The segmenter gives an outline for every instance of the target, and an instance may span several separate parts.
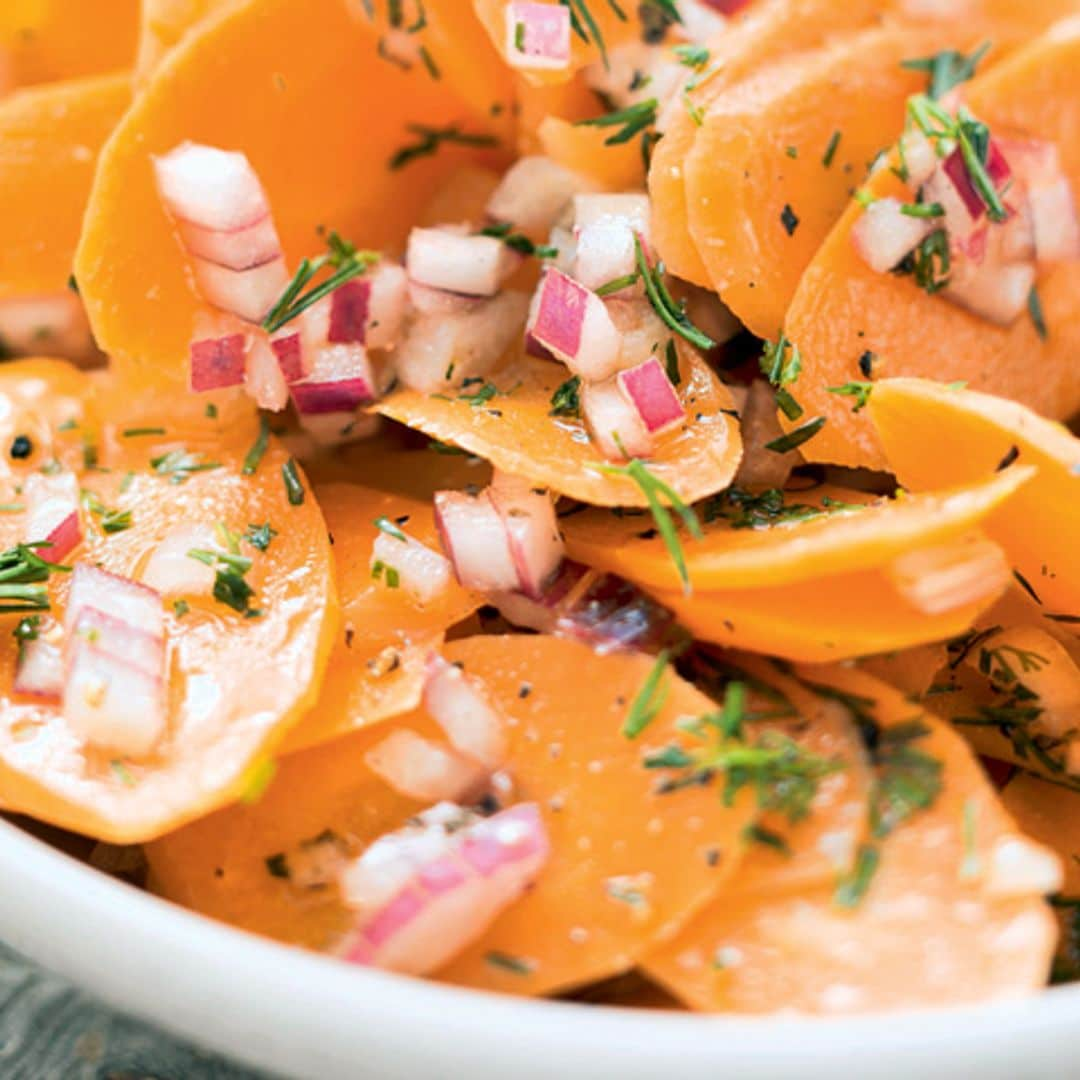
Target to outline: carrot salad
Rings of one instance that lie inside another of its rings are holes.
[[[1080,441],[1068,425],[1080,412],[1080,0],[142,0],[7,0],[0,24],[0,710],[0,808],[94,840],[90,863],[195,911],[346,963],[513,994],[724,1013],[836,1015],[1011,999],[1080,974]]]

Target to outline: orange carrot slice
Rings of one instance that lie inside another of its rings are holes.
[[[171,49],[194,27],[203,19],[227,6],[236,0],[142,0],[140,18],[139,38],[134,73],[135,81],[142,84],[153,72]]]
[[[428,653],[440,647],[446,630],[469,616],[480,604],[480,598],[452,583],[445,596],[427,606],[420,606],[402,590],[373,579],[370,563],[373,542],[380,533],[375,520],[383,518],[398,524],[409,537],[440,551],[431,498],[435,489],[485,481],[486,469],[457,465],[462,459],[440,458],[429,451],[373,455],[365,461],[368,476],[399,486],[396,492],[339,483],[315,486],[334,543],[333,550],[342,610],[342,624],[317,704],[285,739],[285,751],[300,749],[416,708],[420,702]],[[428,488],[424,497],[401,493],[403,476],[415,478]]]
[[[706,268],[709,281],[725,303],[757,336],[775,337],[804,270],[847,205],[852,189],[883,142],[901,130],[907,98],[924,85],[925,75],[901,68],[901,60],[926,53],[934,38],[926,33],[890,28],[851,35],[822,50],[783,58],[714,99],[684,163],[689,230]]]
[[[132,433],[120,424],[96,430],[94,413],[115,416],[89,397],[82,414],[64,413],[59,404],[77,381],[71,377],[50,379],[48,365],[7,364],[0,379],[0,394],[33,415],[35,394],[45,409],[38,413],[39,455],[16,467],[27,474],[51,454],[70,463],[74,455],[94,463],[78,480],[106,510],[131,511],[130,528],[105,532],[101,510],[86,510],[85,541],[72,557],[136,579],[152,549],[179,526],[222,523],[239,536],[251,525],[269,524],[277,534],[264,552],[241,540],[241,551],[253,560],[245,580],[254,590],[260,617],[246,618],[212,598],[184,598],[190,610],[164,605],[170,656],[168,732],[146,758],[124,760],[84,743],[66,724],[60,709],[12,694],[17,648],[9,633],[0,646],[0,783],[8,809],[117,843],[143,841],[235,799],[249,789],[284,732],[312,704],[333,640],[335,614],[330,550],[321,513],[309,491],[300,506],[291,504],[281,475],[288,455],[271,440],[253,476],[242,473],[250,433],[222,434],[212,440],[187,437],[164,419],[156,431]],[[23,515],[15,512],[0,519],[4,549],[22,539]],[[66,603],[68,576],[54,573],[49,584],[58,619]],[[42,417],[54,408],[49,444],[41,433]],[[176,455],[182,450],[191,455],[184,464]]]
[[[1003,460],[1012,458],[1037,467],[1037,474],[1001,512],[996,512],[987,520],[986,530],[1000,542],[1044,606],[1047,615],[1080,615],[1080,571],[1076,556],[1080,540],[1080,441],[1059,425],[1042,418],[1020,404],[1001,398],[915,379],[888,379],[873,388],[870,406],[874,427],[891,467],[902,483],[914,490],[968,482],[991,474]]]
[[[129,75],[123,73],[48,84],[23,90],[0,101],[0,224],[5,239],[0,254],[0,296],[61,293],[68,281],[99,150],[129,104],[131,96]]]
[[[697,786],[664,795],[656,793],[657,774],[642,767],[642,755],[673,737],[676,718],[701,714],[714,705],[671,672],[666,676],[669,693],[649,728],[634,742],[619,732],[652,667],[649,657],[625,655],[598,656],[582,645],[541,635],[468,639],[448,645],[444,654],[482,682],[508,723],[513,800],[535,800],[542,808],[553,852],[534,889],[500,917],[480,941],[451,964],[442,977],[461,984],[524,993],[544,993],[624,972],[653,940],[672,932],[719,890],[737,869],[743,848],[739,837],[756,812],[743,797],[727,808],[714,791]],[[384,724],[283,760],[277,777],[257,805],[234,807],[165,837],[148,848],[154,887],[169,898],[251,930],[315,948],[332,948],[351,920],[333,890],[306,891],[267,872],[267,857],[292,853],[329,828],[351,856],[418,810],[418,803],[395,796],[366,766],[362,755],[389,730]],[[438,734],[431,721],[418,711],[398,722],[423,734]]]
[[[854,695],[860,709],[869,712],[885,739],[917,722],[923,734],[907,738],[907,748],[939,763],[941,787],[932,802],[875,843],[879,862],[860,901],[851,908],[838,905],[833,887],[762,892],[748,871],[740,875],[737,888],[712,905],[673,940],[646,958],[645,971],[695,1010],[764,1013],[790,1010],[829,1015],[985,1001],[1032,992],[1045,982],[1055,938],[1054,920],[1039,894],[1053,887],[1060,868],[1051,852],[1022,837],[964,742],[931,715],[919,711],[901,694],[862,674],[835,669],[825,677],[818,671],[812,677],[842,695]],[[1038,873],[1018,876],[1013,863],[1020,858],[1036,865]]]
[[[201,21],[168,56],[108,142],[98,172],[77,257],[76,272],[99,344],[108,352],[129,383],[176,390],[187,380],[185,357],[198,315],[208,310],[194,290],[183,254],[157,196],[150,159],[187,139],[245,151],[265,185],[290,263],[322,246],[316,228],[335,229],[362,247],[398,245],[437,182],[455,167],[493,150],[459,145],[460,135],[496,143],[487,106],[482,113],[423,70],[404,71],[378,56],[381,27],[343,3],[298,6],[290,0],[250,0]],[[425,144],[411,124],[452,132],[434,151],[392,164],[398,152]],[[230,67],[229,93],[221,92],[221,64]]]
[[[0,7],[0,51],[10,53],[15,84],[19,86],[79,78],[130,67],[134,57],[139,14],[139,0],[99,0],[86,4],[73,4],[65,0],[6,0]]]
[[[1080,372],[1071,360],[1080,348],[1080,324],[1075,317],[1080,281],[1080,262],[1063,263],[1044,275],[1037,287],[1049,336],[1043,341],[1033,321],[1023,316],[1009,328],[996,327],[940,297],[929,296],[908,278],[873,272],[854,250],[850,232],[864,210],[856,201],[848,209],[805,272],[786,318],[786,333],[800,347],[805,366],[795,393],[809,415],[828,417],[822,432],[802,448],[808,459],[882,468],[886,461],[865,411],[854,414],[849,401],[827,390],[860,378],[859,358],[868,351],[881,358],[881,373],[966,381],[971,387],[1017,400],[1052,418],[1067,418],[1080,406]],[[1075,73],[1080,60],[1080,21],[1071,20],[993,67],[965,88],[965,101],[993,129],[1051,141],[1059,145],[1065,170],[1080,193],[1080,101],[1074,91]],[[866,185],[872,195],[907,197],[905,186],[885,168]]]
[[[602,472],[602,457],[579,420],[551,415],[551,396],[570,374],[562,365],[526,357],[513,360],[490,381],[500,392],[486,401],[476,401],[475,386],[452,398],[399,388],[374,407],[377,412],[486,459],[500,469],[572,497],[601,506],[647,506],[647,499],[632,479]],[[741,450],[737,419],[724,410],[734,409],[730,393],[698,356],[680,349],[683,378],[679,388],[689,416],[686,425],[661,441],[655,457],[647,461],[648,469],[690,503],[728,486],[738,466]]]
[[[687,629],[707,641],[816,663],[901,649],[962,633],[999,598],[1011,580],[1002,551],[978,532],[979,522],[1026,480],[1018,473],[1000,480],[930,496],[915,496],[760,530],[737,528],[723,518],[707,526],[703,541],[682,541],[692,592],[682,590],[677,569],[662,538],[638,519],[619,519],[595,510],[566,519],[567,548],[572,558],[636,581],[672,610]],[[825,496],[853,506],[861,499],[857,493],[828,489],[794,501],[813,509]]]

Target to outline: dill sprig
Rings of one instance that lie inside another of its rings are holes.
[[[687,505],[670,486],[650,472],[642,461],[635,458],[622,467],[603,463],[597,467],[607,475],[627,477],[636,483],[645,497],[659,534],[672,559],[687,594],[692,592],[684,551],[671,510],[674,510],[694,539],[701,540],[703,536],[701,525],[693,508]]]
[[[652,97],[623,108],[595,117],[575,122],[577,126],[586,126],[617,129],[604,140],[604,144],[610,146],[628,143],[636,136],[653,128],[656,124],[659,103],[657,99]]]
[[[844,384],[827,388],[827,392],[841,396],[846,396],[854,399],[852,412],[857,413],[866,407],[869,402],[873,387],[873,383],[866,381],[850,381]]]
[[[958,85],[973,78],[979,65],[991,46],[991,42],[984,42],[976,51],[969,55],[955,50],[943,50],[933,55],[905,60],[901,62],[901,67],[908,70],[927,72],[929,79],[926,94],[933,100],[938,100]]]
[[[0,614],[49,610],[50,604],[45,583],[53,572],[69,572],[69,567],[47,561],[37,553],[40,548],[48,547],[47,543],[21,544],[0,553]]]
[[[464,132],[455,126],[435,128],[420,124],[408,124],[406,129],[417,137],[415,141],[400,148],[392,155],[388,162],[388,168],[393,171],[399,170],[418,159],[435,154],[445,144],[482,148],[498,146],[498,140],[493,134]]]
[[[715,342],[691,323],[683,305],[676,302],[665,285],[665,268],[663,262],[659,262],[655,268],[650,266],[639,236],[635,233],[635,255],[639,275],[643,283],[647,297],[659,317],[670,329],[701,350],[707,352],[715,346]]]
[[[661,651],[631,705],[621,730],[626,739],[635,739],[653,722],[662,709],[670,692],[670,682],[666,678],[671,653],[666,649]]]

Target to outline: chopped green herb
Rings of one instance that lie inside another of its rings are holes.
[[[13,631],[13,636],[20,645],[38,639],[41,620],[41,616],[37,615],[24,616],[16,625]]]
[[[945,50],[929,56],[901,61],[901,67],[909,70],[926,72],[929,77],[927,95],[934,100],[939,100],[956,86],[971,79],[975,74],[978,66],[990,47],[990,42],[986,42],[969,56],[955,50]]]
[[[670,692],[670,683],[666,678],[670,657],[669,650],[662,650],[633,701],[621,730],[626,739],[636,739],[656,717],[661,710]]]
[[[485,962],[491,966],[516,975],[523,976],[530,975],[536,969],[533,961],[496,950],[485,952]]]
[[[293,506],[298,506],[303,504],[305,500],[305,490],[299,474],[295,460],[291,456],[282,467],[282,475],[289,503]]]
[[[594,290],[595,294],[603,298],[613,294],[633,285],[638,281],[640,276],[638,272],[634,272],[609,281],[603,284]]]
[[[873,383],[864,381],[851,381],[842,385],[827,388],[827,392],[843,396],[853,397],[854,401],[852,412],[856,414],[867,406],[873,387]]]
[[[276,530],[271,527],[270,523],[266,522],[261,525],[249,524],[244,535],[244,539],[255,548],[261,552],[265,552],[269,547],[272,541],[278,534]]]
[[[550,402],[551,406],[550,415],[557,416],[580,417],[580,388],[581,380],[579,376],[574,376],[559,385],[552,395]]]
[[[1037,286],[1033,285],[1029,293],[1027,303],[1029,315],[1039,337],[1044,341],[1048,339],[1048,330]]]
[[[925,238],[913,252],[909,253],[897,266],[893,272],[899,275],[913,275],[916,284],[931,296],[949,285],[949,275],[951,268],[951,256],[947,232],[943,229],[938,229]]]
[[[716,344],[706,334],[693,325],[686,314],[684,306],[677,303],[670,294],[664,282],[665,270],[662,261],[654,268],[649,265],[639,236],[635,234],[634,239],[637,268],[644,284],[647,297],[657,314],[668,327],[680,336],[703,351],[709,351]]]
[[[110,767],[113,773],[122,784],[127,787],[134,787],[136,783],[135,778],[127,767],[125,762],[119,759],[114,759],[110,761]]]
[[[780,834],[768,829],[757,823],[753,823],[744,828],[742,834],[743,841],[748,844],[756,844],[770,848],[786,856],[790,856],[792,852],[787,840]]]
[[[45,583],[53,572],[68,572],[70,567],[45,561],[36,551],[50,545],[38,543],[34,544],[20,544],[0,554],[0,614],[47,610],[51,607]]]
[[[122,436],[128,438],[135,437],[164,436],[167,429],[159,427],[137,427],[122,430]]]
[[[476,408],[486,404],[499,394],[500,392],[495,384],[490,382],[485,382],[476,392],[460,393],[457,396],[457,400],[463,401]]]
[[[207,418],[214,419],[218,418],[218,409],[216,405],[212,403],[208,403],[204,411],[204,414]]]
[[[765,444],[765,448],[775,453],[786,453],[803,445],[818,434],[825,425],[827,417],[818,417]]]
[[[774,387],[786,387],[796,382],[801,374],[802,366],[801,354],[797,346],[788,339],[782,330],[776,341],[766,340],[759,363],[762,373]]]
[[[842,878],[834,894],[834,903],[841,908],[851,909],[857,907],[865,896],[880,862],[880,854],[876,845],[864,844],[858,848],[853,869]]]
[[[151,459],[150,466],[157,475],[170,477],[170,482],[177,484],[184,483],[193,473],[215,470],[222,467],[219,462],[201,462],[198,454],[188,452],[184,449],[177,449]]]
[[[258,802],[274,778],[277,768],[275,761],[271,759],[266,759],[253,767],[248,774],[246,787],[240,797],[240,801],[248,806]]]
[[[604,145],[620,145],[630,142],[633,138],[655,126],[659,104],[657,98],[648,98],[642,101],[597,117],[577,121],[575,125],[618,129],[605,139]]]
[[[409,124],[405,128],[417,138],[414,142],[398,149],[388,161],[388,167],[393,171],[399,170],[421,158],[433,155],[445,144],[474,147],[494,147],[498,145],[498,138],[489,134],[467,133],[454,126],[443,128],[434,128],[419,124]]]
[[[207,565],[215,570],[213,593],[215,599],[237,612],[246,616],[252,610],[250,604],[255,591],[244,578],[252,566],[252,559],[230,552],[213,551],[204,549],[192,549],[187,552],[188,557]]]
[[[427,450],[446,456],[472,456],[469,451],[463,449],[437,440],[430,440],[427,446]]]
[[[706,46],[699,44],[676,45],[672,51],[679,57],[680,64],[695,70],[699,70],[707,65],[710,59],[710,50]]]
[[[667,376],[673,386],[678,386],[681,382],[681,377],[678,354],[674,339],[669,338],[665,347],[665,368]]]
[[[67,282],[67,288],[76,295],[79,295],[79,288],[74,273],[70,273]]]
[[[180,599],[173,602],[173,609],[177,618],[182,618],[190,612],[190,606],[187,601]]]
[[[1013,574],[1014,578],[1021,587],[1031,598],[1037,604],[1041,606],[1042,602],[1038,594],[1027,578],[1018,570],[1014,569]]]
[[[512,226],[507,223],[489,225],[481,229],[479,235],[500,239],[507,247],[524,256],[535,256],[542,259],[554,258],[558,256],[558,249],[554,247],[545,245],[537,245],[524,234],[514,232]]]
[[[133,524],[132,510],[107,510],[101,517],[101,527],[104,533],[112,535],[131,528]]]
[[[693,508],[687,505],[671,487],[651,473],[643,462],[636,458],[631,460],[625,466],[601,465],[597,468],[609,475],[624,476],[634,481],[644,494],[658,531],[676,567],[687,594],[691,591],[689,577],[681,542],[671,512],[673,508],[694,538],[700,540],[703,536],[700,523]]]
[[[943,217],[946,213],[941,203],[934,203],[906,203],[901,205],[900,211],[903,215],[919,219],[931,219]]]
[[[842,132],[836,129],[831,136],[822,159],[822,163],[825,169],[830,168],[833,162],[842,137]]]
[[[402,542],[407,542],[408,538],[399,526],[388,518],[384,516],[380,516],[374,520],[374,525],[381,531],[395,539]]]

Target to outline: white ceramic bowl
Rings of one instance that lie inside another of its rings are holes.
[[[1059,989],[1034,999],[952,1011],[821,1021],[710,1017],[499,997],[360,969],[213,923],[93,870],[0,820],[0,933],[18,950],[79,983],[117,1007],[245,1062],[284,1075],[307,1078],[452,1078],[518,1080],[546,1077],[632,1080],[797,1078],[801,1079],[975,1077],[984,1080],[1076,1076],[1080,1059],[1080,987]]]

